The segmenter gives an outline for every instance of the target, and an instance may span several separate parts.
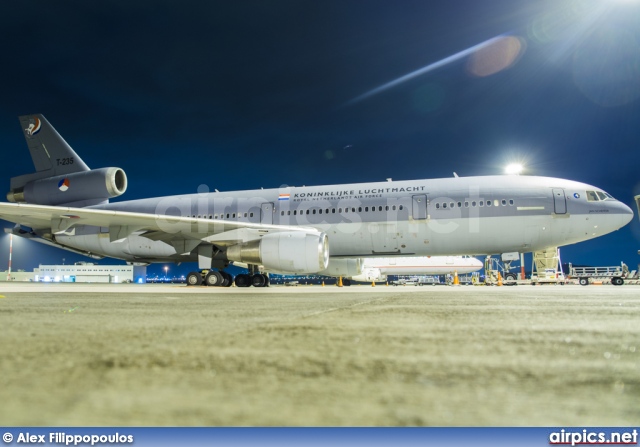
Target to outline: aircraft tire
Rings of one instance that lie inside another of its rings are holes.
[[[616,286],[619,286],[624,284],[624,280],[622,278],[618,277],[614,277],[613,279],[612,277],[611,283]]]
[[[235,283],[236,287],[249,287],[253,284],[252,283],[250,275],[246,274],[238,274],[235,278]]]
[[[223,276],[217,271],[211,271],[206,275],[204,283],[208,286],[222,286],[223,282]]]
[[[202,285],[203,280],[200,272],[192,272],[187,275],[187,286],[197,286]]]
[[[223,277],[224,280],[222,284],[222,287],[229,287],[234,283],[234,279],[233,276],[226,272],[222,271],[220,272]]]
[[[264,275],[260,274],[254,274],[251,279],[251,284],[255,287],[265,287],[266,282],[265,277]]]
[[[264,287],[269,287],[270,285],[270,279],[268,275],[264,274],[263,275],[265,279],[265,283]]]

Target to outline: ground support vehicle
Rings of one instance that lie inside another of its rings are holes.
[[[485,272],[484,285],[521,285],[558,284],[563,285],[568,283],[568,279],[564,275],[560,258],[560,251],[556,246],[548,249],[533,252],[532,273],[530,279],[524,279],[522,274],[519,275],[511,270],[511,263],[514,259],[514,257],[503,259],[504,263],[492,257],[487,257],[485,261]]]
[[[440,281],[438,277],[434,276],[422,276],[417,278],[415,285],[418,286],[430,285],[435,286],[436,284],[440,284]]]
[[[575,267],[569,264],[570,270],[570,276],[577,279],[579,284],[585,286],[596,282],[609,283],[618,286],[623,285],[627,276],[630,276],[628,267],[623,262],[618,266],[594,267]]]

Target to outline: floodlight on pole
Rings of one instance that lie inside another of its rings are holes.
[[[8,272],[7,277],[7,281],[11,281],[11,277],[12,259],[12,251],[13,235],[14,234],[10,233],[10,244],[9,257]]]

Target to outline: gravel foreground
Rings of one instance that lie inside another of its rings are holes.
[[[640,420],[640,286],[464,287],[313,287],[254,289],[194,289],[183,286],[16,284],[0,284],[0,420],[4,426],[552,426],[638,426]]]

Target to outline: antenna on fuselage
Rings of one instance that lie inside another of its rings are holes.
[[[459,178],[458,174],[455,172],[453,172],[453,174],[455,178]]]

